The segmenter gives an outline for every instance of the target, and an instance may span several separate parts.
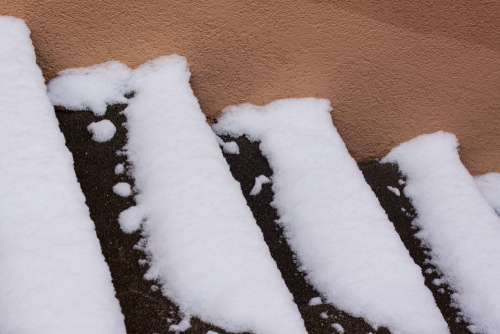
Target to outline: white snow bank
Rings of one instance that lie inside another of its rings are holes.
[[[457,151],[458,143],[454,135],[442,132],[423,135],[400,145],[394,149],[382,161],[397,163],[400,169],[407,177],[406,186],[404,190],[405,195],[411,199],[418,216],[413,222],[422,229],[418,235],[431,249],[432,260],[443,273],[445,278],[456,293],[453,297],[467,317],[481,333],[500,333],[500,219],[493,211],[477,188],[473,178],[462,164]]]
[[[127,99],[123,96],[128,92],[127,83],[132,71],[125,65],[116,61],[111,61],[105,63],[83,68],[68,69],[59,73],[57,77],[51,80],[48,85],[48,95],[53,105],[63,106],[67,109],[72,110],[80,110],[89,109],[98,116],[105,115],[107,105],[118,103],[126,103]]]
[[[125,182],[119,182],[113,186],[113,192],[118,195],[122,197],[128,197],[132,195],[132,189],[129,183]]]
[[[493,173],[489,173],[475,177],[476,184],[481,192],[488,202],[493,209],[500,215],[500,173],[495,173],[491,172]]]
[[[362,317],[375,326],[386,326],[394,333],[416,334],[427,333],[448,333],[447,326],[424,282],[420,269],[412,260],[395,230],[347,149],[331,121],[329,100],[308,98],[279,100],[262,107],[246,104],[226,108],[214,128],[218,134],[236,136],[246,135],[249,139],[260,142],[260,148],[269,161],[273,174],[274,205],[277,209],[288,240],[312,285],[331,303],[355,316]]]
[[[251,196],[255,196],[259,194],[261,192],[262,188],[263,185],[266,184],[270,183],[271,181],[267,176],[263,175],[260,175],[255,178],[255,180],[254,185],[251,190],[250,193]]]
[[[23,21],[10,17],[0,17],[0,216],[0,333],[47,334],[61,333],[84,334],[125,334],[125,327],[119,305],[115,297],[110,274],[103,257],[85,201],[74,172],[72,156],[65,146],[65,140],[59,129],[53,108],[47,96],[42,74],[36,64],[34,51],[30,39],[30,33]]]
[[[100,143],[109,141],[113,138],[116,132],[116,128],[113,123],[109,120],[102,120],[97,122],[93,122],[88,125],[87,129],[92,135],[92,140]]]
[[[163,292],[177,303],[185,314],[192,315],[230,331],[239,332],[247,331],[258,334],[302,334],[306,332],[298,310],[284,283],[242,194],[240,186],[232,177],[228,166],[222,155],[215,135],[211,130],[189,85],[190,73],[185,59],[177,55],[157,59],[141,66],[134,73],[129,86],[136,92],[124,112],[127,117],[128,138],[127,153],[132,166],[138,195],[135,200],[148,218],[143,224],[143,232],[147,239],[147,249],[152,259],[151,268],[146,277],[159,279],[163,284]]]

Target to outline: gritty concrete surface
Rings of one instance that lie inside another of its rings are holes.
[[[500,171],[500,69],[500,2],[455,0],[429,1],[392,0],[338,1],[333,0],[275,1],[188,0],[104,1],[34,0],[0,0],[1,14],[15,15],[25,19],[31,28],[40,63],[48,80],[64,68],[88,65],[114,59],[135,66],[159,55],[177,53],[187,56],[191,64],[193,88],[208,116],[215,116],[226,105],[249,101],[260,104],[279,98],[294,96],[317,96],[331,99],[335,108],[333,116],[339,130],[354,157],[359,160],[381,157],[392,147],[419,134],[443,129],[457,134],[462,145],[462,157],[472,172]]]

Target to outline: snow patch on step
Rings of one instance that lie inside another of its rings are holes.
[[[131,70],[125,65],[116,61],[110,61],[108,62],[88,67],[68,69],[58,73],[58,76],[50,81],[48,85],[48,95],[53,105],[62,106],[69,110],[82,110],[89,109],[97,116],[103,116],[106,112],[107,105],[128,102],[124,95],[128,92],[127,84],[131,74]]]
[[[458,141],[454,135],[442,131],[433,134],[423,135],[400,145],[394,149],[384,158],[383,162],[397,163],[401,171],[407,178],[404,190],[405,195],[410,198],[417,212],[417,217],[413,222],[422,230],[417,234],[431,249],[432,262],[440,269],[451,288],[456,291],[453,298],[468,319],[479,332],[500,334],[500,219],[490,207],[476,185],[477,183],[460,161],[457,149]]]
[[[148,218],[143,224],[143,233],[147,240],[146,247],[152,262],[147,277],[157,279],[163,284],[162,291],[180,306],[181,311],[233,332],[251,332],[259,334],[302,334],[306,332],[297,307],[281,276],[241,191],[240,185],[234,180],[219,148],[216,136],[211,130],[189,85],[190,73],[185,58],[177,56],[160,58],[140,66],[134,73],[129,84],[135,93],[124,112],[127,117],[128,141],[126,148],[138,192],[136,201]]]
[[[420,269],[412,260],[395,230],[355,162],[350,155],[331,121],[329,100],[307,98],[279,100],[262,107],[246,104],[226,108],[220,119],[213,127],[218,134],[236,137],[245,135],[251,140],[260,142],[260,149],[267,158],[273,171],[274,204],[278,211],[287,238],[309,280],[328,302],[355,316],[362,317],[375,327],[385,326],[395,333],[415,334],[428,333],[448,333],[447,326],[424,282]]]
[[[492,172],[493,173],[489,173],[475,177],[476,184],[481,192],[488,202],[492,208],[496,211],[499,216],[500,214],[500,173],[496,173]]]
[[[37,65],[29,31],[23,21],[10,17],[0,17],[0,185],[0,333],[52,334],[57,333],[88,334],[125,334],[124,322],[111,280],[111,275],[103,257],[87,207],[73,168],[72,154],[67,149],[52,106],[47,96],[43,76]]]

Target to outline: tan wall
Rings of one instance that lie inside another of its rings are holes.
[[[48,80],[63,68],[88,65],[112,59],[120,60],[134,66],[159,55],[177,53],[187,56],[191,64],[193,87],[206,113],[212,117],[227,105],[246,101],[264,103],[279,98],[297,96],[317,96],[331,99],[335,108],[333,117],[350,150],[357,159],[380,157],[395,144],[422,133],[443,129],[456,133],[462,144],[463,158],[474,174],[500,168],[500,1],[439,0],[345,1],[216,0],[200,1],[178,0],[118,1],[77,0],[73,1],[0,0],[1,13],[23,17],[31,27],[39,61]]]

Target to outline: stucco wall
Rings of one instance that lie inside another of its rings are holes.
[[[75,1],[0,0],[1,13],[25,18],[31,28],[41,65],[48,80],[58,71],[68,67],[84,66],[112,59],[123,61],[134,66],[159,55],[177,53],[187,56],[191,64],[193,87],[206,113],[213,117],[226,105],[242,102],[266,103],[274,99],[293,96],[317,96],[331,99],[335,108],[333,117],[351,152],[359,160],[383,156],[393,145],[422,133],[443,129],[456,133],[462,144],[463,158],[473,173],[500,170],[500,70],[500,2],[452,0],[428,1],[399,0],[385,1],[342,1],[220,0],[192,1],[188,0],[106,1],[85,0]]]

